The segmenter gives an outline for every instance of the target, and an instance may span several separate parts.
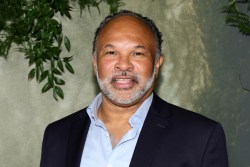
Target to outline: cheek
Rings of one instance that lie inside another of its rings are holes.
[[[154,63],[153,64],[151,59],[149,60],[143,60],[137,61],[139,60],[133,60],[129,62],[133,65],[133,72],[137,73],[143,77],[148,78],[150,78],[151,77],[153,73]],[[115,68],[116,62],[115,60],[107,59],[99,59],[99,60],[97,63],[98,69],[98,73],[100,78],[103,79],[115,73]]]
[[[114,67],[114,62],[107,60],[99,60],[97,64],[99,77],[102,79],[110,75],[111,74],[112,74]]]
[[[150,61],[146,61],[148,62],[138,63],[134,65],[135,69],[135,73],[136,72],[138,73],[144,77],[148,78],[152,76],[153,72],[154,64]]]

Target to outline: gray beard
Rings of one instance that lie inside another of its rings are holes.
[[[98,67],[96,67],[96,75],[99,86],[103,94],[106,96],[112,101],[119,104],[127,105],[132,103],[136,101],[146,94],[148,91],[152,86],[155,80],[156,74],[156,69],[154,65],[154,70],[152,76],[146,81],[146,85],[145,86],[141,85],[138,86],[140,86],[138,90],[136,90],[129,96],[131,97],[123,98],[121,97],[112,91],[110,88],[112,77],[112,76],[103,80],[102,81],[99,77],[98,71]],[[142,82],[142,77],[138,74],[136,74],[136,75],[138,79],[138,83],[136,84],[141,84]]]

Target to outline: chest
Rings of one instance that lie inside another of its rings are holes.
[[[112,141],[112,136],[111,138],[110,133],[106,128],[99,126],[98,126],[91,124],[88,132],[83,151],[81,161],[81,167],[97,166],[102,167],[128,167],[130,163],[139,135],[138,129],[134,128],[130,128],[126,131],[118,132],[117,129],[112,129],[112,134],[118,136],[119,136],[119,140],[113,148]]]

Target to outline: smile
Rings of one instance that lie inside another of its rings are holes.
[[[133,76],[125,76],[127,77],[121,76],[117,76],[113,77],[111,82],[114,87],[118,89],[125,90],[131,89],[134,85],[138,83],[137,78]]]
[[[115,79],[115,82],[118,83],[122,84],[126,84],[132,81],[132,79]]]

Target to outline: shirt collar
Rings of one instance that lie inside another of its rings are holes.
[[[136,124],[142,125],[145,120],[146,116],[148,112],[149,108],[151,105],[153,98],[153,93],[151,93],[151,94],[142,104],[137,110],[131,117],[129,120],[129,122],[132,127]],[[98,109],[102,101],[102,93],[99,93],[95,98],[87,109],[88,116],[89,116],[92,122],[95,122],[99,120],[97,114]]]
[[[96,121],[98,120],[97,113],[99,107],[102,101],[102,93],[99,93],[95,98],[87,109],[88,116],[90,117],[91,121]]]
[[[151,93],[151,94],[142,104],[137,110],[131,117],[129,120],[130,125],[133,127],[136,125],[134,124],[137,124],[142,125],[144,122],[150,106],[151,106],[151,105],[153,98],[153,93]]]

